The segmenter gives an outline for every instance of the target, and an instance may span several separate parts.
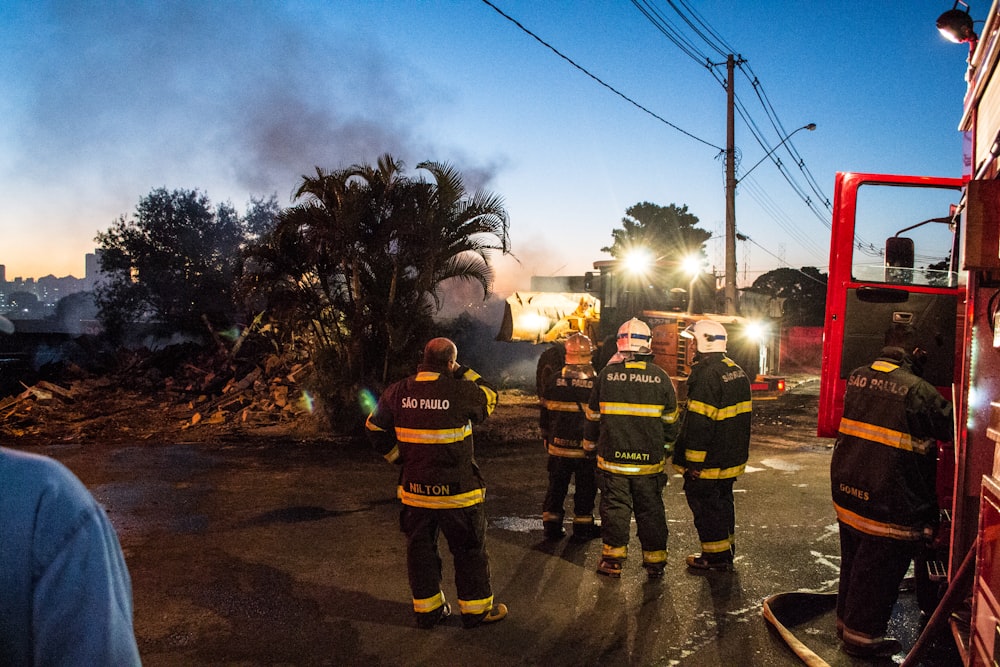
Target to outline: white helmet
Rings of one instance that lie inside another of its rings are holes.
[[[567,364],[575,365],[590,364],[594,347],[589,337],[581,333],[574,333],[567,338],[565,343],[566,361]]]
[[[651,354],[651,333],[648,325],[644,322],[636,318],[632,318],[620,327],[617,334],[617,348],[619,352],[631,352],[639,354]]]
[[[697,351],[701,353],[720,352],[726,352],[727,338],[727,333],[723,325],[713,320],[705,319],[696,322],[685,330],[682,335],[687,338],[693,338],[696,343]]]

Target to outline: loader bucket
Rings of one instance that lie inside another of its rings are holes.
[[[599,300],[587,293],[543,292],[516,292],[506,299],[504,314],[497,340],[502,341],[525,341],[535,343],[554,342],[577,331],[595,337],[590,332],[595,329],[599,314]]]

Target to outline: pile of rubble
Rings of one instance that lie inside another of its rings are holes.
[[[266,359],[263,365],[228,373],[215,369],[206,371],[192,366],[189,370],[194,377],[183,387],[177,387],[175,382],[169,382],[168,391],[188,397],[187,404],[192,413],[183,428],[207,424],[237,423],[254,426],[294,420],[312,412],[312,398],[301,385],[312,369],[311,363],[291,363],[273,354]]]
[[[221,355],[184,356],[184,352],[173,352],[170,359],[150,353],[138,354],[112,374],[94,377],[74,367],[57,380],[36,382],[17,394],[0,399],[0,435],[9,440],[44,436],[50,440],[74,441],[101,438],[125,438],[141,440],[169,434],[186,439],[197,439],[199,430],[207,437],[223,430],[259,429],[274,426],[290,426],[311,421],[313,400],[304,386],[312,371],[311,363],[273,355],[266,357],[262,363],[237,363]]]

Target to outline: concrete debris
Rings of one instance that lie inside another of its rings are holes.
[[[309,415],[313,401],[305,388],[313,369],[311,362],[274,354],[265,357],[260,363],[242,362],[226,355],[205,353],[193,357],[179,351],[144,352],[137,352],[112,375],[93,377],[78,369],[57,381],[39,381],[15,395],[0,398],[0,435],[16,438],[57,432],[59,440],[74,441],[102,437],[121,437],[125,433],[140,440],[175,431],[192,431],[211,427],[238,428],[289,424]]]

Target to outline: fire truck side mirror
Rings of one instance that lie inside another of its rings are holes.
[[[887,238],[885,248],[885,267],[913,269],[915,256],[913,239],[906,237],[895,236]]]

